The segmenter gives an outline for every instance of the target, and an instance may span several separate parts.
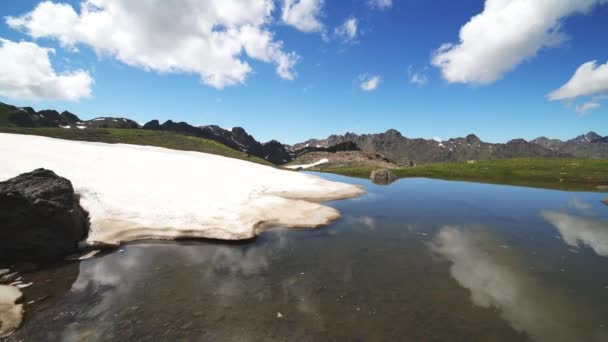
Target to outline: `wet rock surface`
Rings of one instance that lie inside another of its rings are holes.
[[[389,184],[397,180],[397,176],[394,174],[392,170],[388,169],[378,169],[380,170],[376,170],[372,171],[370,177],[372,181],[376,184],[385,185]]]

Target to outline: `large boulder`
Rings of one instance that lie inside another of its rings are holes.
[[[77,251],[79,242],[87,236],[89,225],[88,213],[80,206],[78,197],[75,193],[70,181],[57,175],[52,171],[44,169],[38,169],[0,183],[0,261],[37,261],[41,262],[57,260]]]
[[[370,177],[373,183],[382,185],[386,185],[391,183],[395,181],[397,177],[393,172],[392,170],[388,169],[378,169],[380,170],[376,170],[372,171]]]

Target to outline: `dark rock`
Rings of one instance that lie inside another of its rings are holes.
[[[36,115],[38,119],[37,120],[37,126],[44,127],[58,127],[60,124],[61,117],[59,113],[57,111],[53,110],[40,110],[42,111],[38,111]]]
[[[395,181],[397,177],[393,172],[392,170],[388,169],[378,169],[380,170],[376,170],[372,171],[370,177],[373,183],[382,185],[386,185],[391,183]]]
[[[158,130],[161,128],[158,120],[152,120],[143,125],[142,129],[154,130]]]
[[[89,224],[88,214],[79,204],[78,196],[74,192],[72,185],[70,181],[57,175],[52,171],[44,169],[38,169],[0,183],[0,260],[12,262],[23,261],[49,261],[57,260],[77,251],[79,242],[87,236]]]
[[[472,144],[476,143],[480,143],[481,141],[481,139],[474,134],[470,134],[466,136],[466,139],[467,143]]]
[[[75,125],[81,121],[78,116],[70,112],[66,111],[65,111],[60,114],[60,124],[63,126],[71,125],[69,126]]]
[[[34,120],[33,115],[28,113],[28,112],[17,110],[16,111],[12,111],[9,116],[9,121],[13,124],[19,127],[36,127],[36,124]]]
[[[114,117],[101,117],[95,119],[86,121],[86,125],[91,128],[108,128],[129,129],[139,129],[139,124],[132,120],[124,118]]]

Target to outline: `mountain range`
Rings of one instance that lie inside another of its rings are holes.
[[[346,142],[352,142],[364,152],[373,153],[380,153],[398,164],[406,164],[410,161],[421,163],[494,159],[536,157],[608,158],[608,137],[602,137],[593,131],[570,140],[564,141],[542,137],[529,141],[522,139],[514,139],[506,143],[489,143],[483,141],[473,134],[467,136],[440,141],[420,138],[413,139],[405,137],[397,130],[390,129],[383,133],[375,134],[361,134],[347,133],[343,135],[332,135],[325,139],[313,139],[290,146],[290,151],[294,152],[311,146],[323,148]]]
[[[68,129],[111,128],[157,130],[174,132],[213,140],[231,148],[266,160],[276,165],[285,164],[306,153],[323,151],[328,152],[360,150],[365,153],[380,154],[397,164],[407,165],[412,161],[418,163],[536,157],[608,158],[608,136],[603,137],[593,131],[565,141],[541,137],[528,141],[521,139],[514,139],[506,143],[491,143],[483,141],[473,134],[462,137],[439,141],[431,139],[407,138],[395,129],[390,129],[383,133],[373,134],[360,134],[348,133],[341,135],[332,135],[325,139],[312,139],[293,145],[286,145],[274,140],[264,143],[259,142],[241,127],[235,127],[228,130],[215,125],[193,126],[185,122],[175,122],[171,120],[161,123],[157,120],[152,120],[143,125],[127,118],[101,117],[90,120],[82,120],[75,114],[65,111],[61,113],[54,110],[43,110],[37,111],[29,107],[17,107],[0,102],[0,126],[35,127],[54,127]]]
[[[266,160],[277,165],[284,164],[294,159],[284,145],[274,140],[264,143],[260,143],[240,127],[234,127],[230,131],[214,125],[202,126],[193,126],[185,122],[175,122],[169,120],[161,124],[158,120],[152,120],[143,126],[132,120],[124,118],[102,117],[89,120],[82,120],[75,114],[65,111],[61,113],[54,110],[41,110],[37,112],[29,107],[18,107],[6,104],[0,102],[0,126],[35,127],[52,127],[72,129],[109,128],[157,130],[168,131],[195,136],[216,141],[231,148]]]

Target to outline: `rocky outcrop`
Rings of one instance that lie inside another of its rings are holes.
[[[161,130],[190,135],[216,141],[230,148],[267,160],[274,164],[280,165],[290,162],[293,158],[283,145],[277,141],[273,140],[266,143],[260,143],[255,138],[250,135],[241,127],[235,127],[230,130],[224,129],[216,125],[212,125],[196,127],[184,122],[176,122],[169,120],[161,124],[156,120],[152,120],[143,126],[144,129],[153,130]]]
[[[397,176],[394,174],[392,170],[388,169],[378,169],[380,170],[376,170],[372,171],[370,177],[373,183],[382,185],[386,185],[391,183],[397,180]]]
[[[88,128],[112,128],[131,129],[135,129],[139,128],[139,124],[132,120],[124,118],[105,117],[102,117],[86,121],[85,126]]]
[[[81,206],[70,181],[57,175],[52,171],[44,169],[38,169],[0,183],[0,261],[35,261],[44,262],[56,260],[77,251],[79,242],[87,236],[88,228],[88,214]]]
[[[144,129],[151,130],[160,130],[160,124],[158,120],[152,120],[144,124],[142,128]]]

